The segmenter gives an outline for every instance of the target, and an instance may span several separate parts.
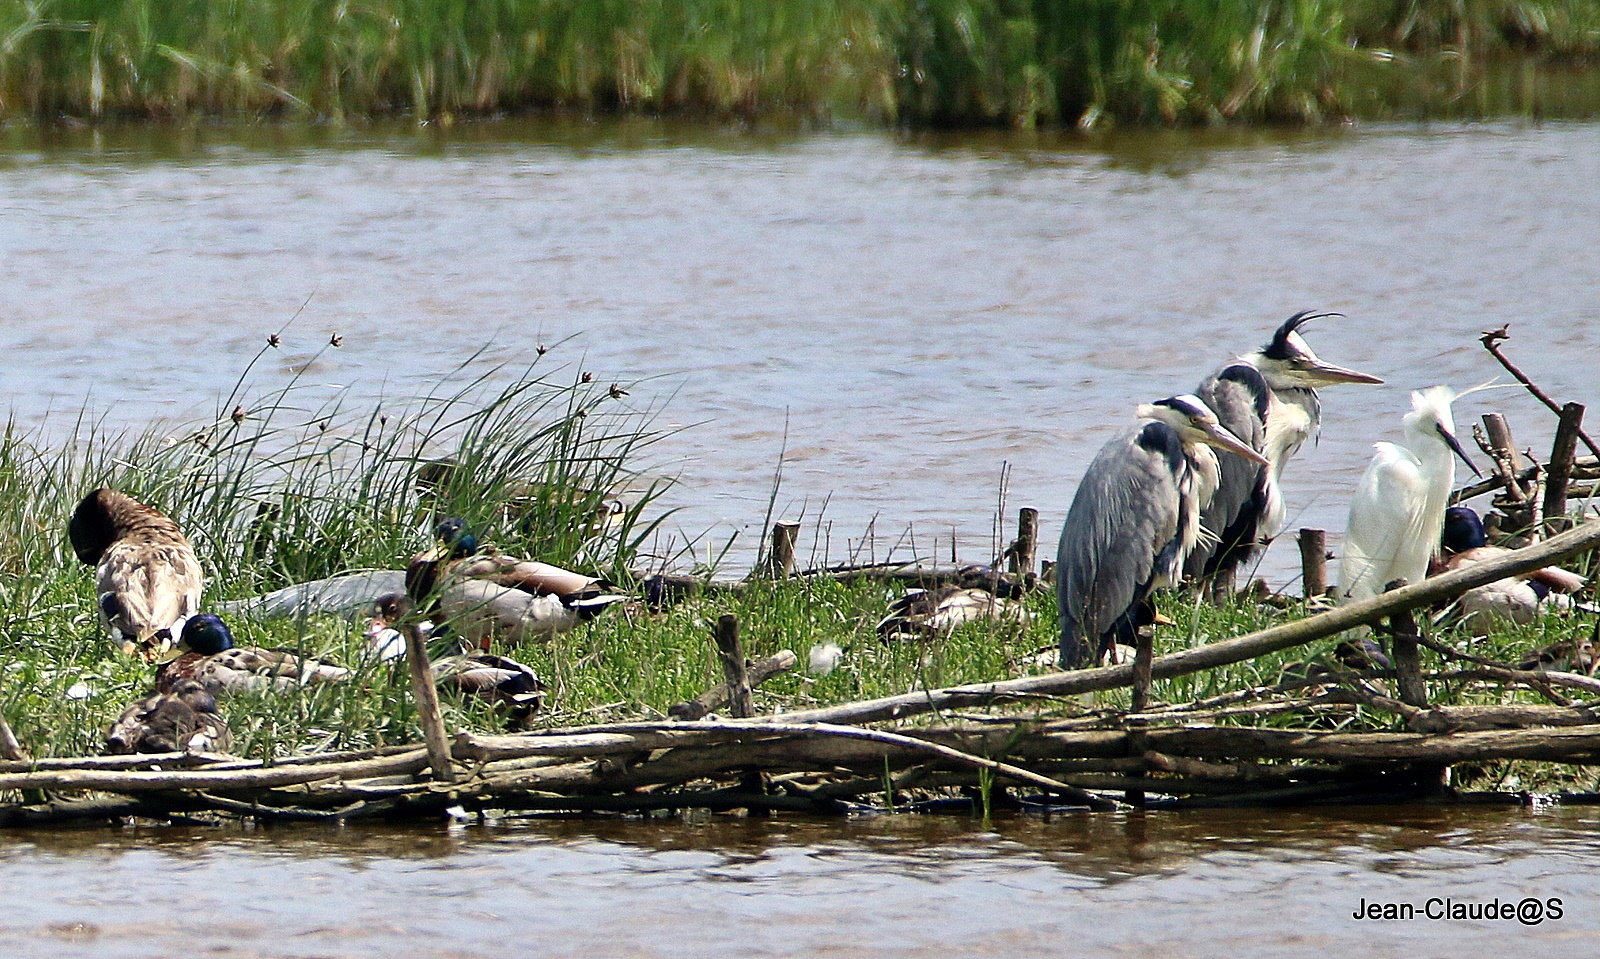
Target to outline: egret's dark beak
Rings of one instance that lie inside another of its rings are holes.
[[[1441,425],[1436,425],[1436,429],[1444,441],[1467,466],[1473,471],[1474,475],[1481,478],[1482,474],[1470,459],[1454,434],[1450,433]]]
[[[1229,452],[1262,465],[1270,465],[1270,461],[1262,454],[1255,450],[1228,430],[1219,424],[1210,424],[1202,428],[1206,437],[1204,441],[1209,445]]]
[[[1350,383],[1355,384],[1380,384],[1384,382],[1381,378],[1368,374],[1316,360],[1305,367],[1304,371],[1320,385],[1329,385]]]

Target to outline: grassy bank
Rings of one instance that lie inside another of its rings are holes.
[[[1472,110],[1464,93],[1481,79],[1476,66],[1513,54],[1539,61],[1582,62],[1600,52],[1600,7],[1588,0],[1042,0],[683,0],[679,2],[382,0],[357,5],[321,0],[240,0],[227,4],[133,0],[0,0],[0,112],[10,116],[71,117],[292,114],[336,119],[400,113],[440,119],[544,108],[733,114],[851,115],[913,125],[1167,123],[1319,120],[1386,113],[1425,100]]]
[[[75,561],[64,539],[65,520],[84,491],[102,483],[121,487],[161,507],[186,528],[208,572],[208,603],[362,567],[395,568],[427,543],[425,510],[414,480],[419,466],[446,455],[460,465],[434,494],[440,512],[464,516],[506,550],[625,579],[652,539],[657,491],[631,472],[644,449],[658,437],[649,414],[566,369],[458,373],[432,394],[357,410],[307,404],[295,379],[259,389],[248,373],[235,395],[219,399],[217,420],[184,429],[110,435],[83,418],[70,442],[12,428],[0,446],[0,706],[24,743],[41,756],[95,753],[111,720],[150,685],[150,668],[114,653],[97,620],[91,571]],[[738,594],[721,593],[661,611],[612,611],[566,637],[507,650],[535,668],[551,687],[545,726],[656,718],[720,680],[709,629],[721,613],[736,614],[752,657],[793,649],[804,662],[812,645],[831,641],[845,649],[841,666],[829,675],[780,674],[757,691],[757,710],[775,712],[1048,671],[1057,630],[1052,596],[1044,590],[1029,596],[1027,624],[974,624],[926,643],[879,641],[874,628],[898,587],[804,580],[754,583]],[[351,683],[235,697],[223,703],[238,753],[258,758],[413,742],[418,738],[405,673],[364,656],[362,624],[333,616],[235,623],[241,644],[299,647],[356,667]],[[1161,630],[1157,650],[1169,651],[1250,632],[1304,611],[1250,603],[1222,611],[1168,595],[1163,608],[1178,624]],[[1277,681],[1287,666],[1330,655],[1330,642],[1155,684],[1155,698],[1176,703]],[[1591,624],[1555,617],[1481,641],[1445,630],[1438,638],[1513,664],[1531,647],[1587,633]],[[586,520],[604,493],[626,483],[637,491],[621,522],[596,535]],[[1533,701],[1533,694],[1464,683],[1441,694],[1443,704]],[[1477,771],[1478,785],[1492,786],[1514,775],[1529,788],[1555,782],[1557,767],[1508,766]],[[448,725],[490,732],[501,722],[479,702],[446,700]],[[1126,703],[1126,690],[1039,704],[1040,711],[1060,716]],[[1347,728],[1394,728],[1393,716],[1348,710],[1326,721]],[[1594,789],[1593,774],[1580,772],[1562,784]],[[1304,715],[1254,718],[1257,723],[1305,723]],[[577,498],[547,494],[553,489],[585,489]]]

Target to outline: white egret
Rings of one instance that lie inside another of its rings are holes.
[[[1403,419],[1405,434],[1404,444],[1374,443],[1375,453],[1351,503],[1340,566],[1337,593],[1342,602],[1351,602],[1374,596],[1397,578],[1416,584],[1426,576],[1430,559],[1439,551],[1447,501],[1454,482],[1454,454],[1478,473],[1456,438],[1451,405],[1458,395],[1446,386],[1437,386],[1411,393],[1412,409]]]

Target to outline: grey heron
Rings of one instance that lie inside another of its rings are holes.
[[[1418,584],[1427,573],[1430,559],[1439,551],[1447,501],[1454,482],[1454,454],[1478,473],[1456,438],[1452,410],[1457,394],[1447,387],[1437,386],[1411,393],[1412,410],[1403,418],[1405,437],[1403,444],[1380,442],[1352,500],[1339,570],[1338,595],[1341,602],[1355,601],[1377,595],[1392,581],[1400,578]]]
[[[1219,464],[1219,483],[1215,495],[1202,507],[1201,522],[1217,539],[1200,543],[1189,555],[1184,572],[1187,577],[1212,579],[1218,593],[1230,592],[1236,569],[1281,531],[1286,515],[1280,484],[1285,467],[1306,440],[1318,433],[1321,409],[1317,388],[1342,383],[1378,384],[1384,382],[1376,376],[1326,363],[1317,357],[1300,334],[1300,327],[1314,319],[1331,315],[1302,311],[1284,321],[1266,345],[1233,361],[1202,382],[1196,393],[1216,414],[1221,425],[1265,455],[1270,463],[1265,466],[1236,457],[1223,457]]]
[[[1148,651],[1148,639],[1139,638],[1139,628],[1156,622],[1152,591],[1176,582],[1186,557],[1201,537],[1200,509],[1218,482],[1218,460],[1212,446],[1262,465],[1268,460],[1217,422],[1215,415],[1197,396],[1180,395],[1138,407],[1139,425],[1107,443],[1091,462],[1077,490],[1062,533],[1057,560],[1057,599],[1060,612],[1060,664],[1064,669],[1082,665],[1090,656],[1124,642]],[[1136,688],[1136,701],[1143,698],[1143,690]]]

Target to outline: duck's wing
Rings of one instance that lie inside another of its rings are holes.
[[[554,565],[496,554],[475,556],[462,560],[451,568],[451,575],[480,579],[536,595],[578,596],[593,591],[599,591],[603,585],[600,579],[583,575]]]
[[[499,638],[515,644],[528,637],[542,637],[569,631],[581,620],[580,612],[564,604],[562,598],[553,594],[539,596],[483,579],[468,579],[454,582],[441,593],[439,600],[440,622],[453,628],[473,647],[485,646],[490,639]]]
[[[1535,571],[1529,574],[1527,578],[1540,582],[1555,592],[1564,593],[1571,593],[1579,590],[1587,583],[1587,579],[1581,575],[1561,567],[1549,566]]]

